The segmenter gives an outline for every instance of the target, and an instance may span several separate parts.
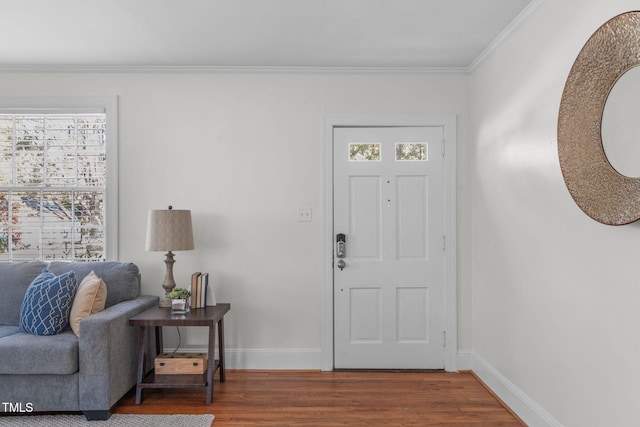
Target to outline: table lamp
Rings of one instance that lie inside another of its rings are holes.
[[[173,275],[173,265],[175,261],[173,251],[190,250],[194,250],[194,245],[191,216],[190,210],[174,210],[170,205],[167,210],[149,210],[148,217],[146,243],[146,251],[168,251],[165,255],[166,272],[164,281],[162,285],[165,295],[173,289],[176,285]],[[166,298],[162,298],[160,302],[160,307],[171,307],[171,301]]]

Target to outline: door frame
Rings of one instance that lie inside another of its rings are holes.
[[[331,372],[334,368],[334,304],[333,261],[334,239],[333,208],[333,128],[341,127],[443,126],[446,144],[443,168],[444,202],[444,220],[446,240],[445,263],[444,304],[446,341],[444,347],[444,369],[449,372],[457,371],[457,290],[456,199],[456,128],[457,118],[455,114],[410,114],[406,115],[326,115],[324,122],[324,142],[322,160],[322,212],[321,269],[321,370]]]

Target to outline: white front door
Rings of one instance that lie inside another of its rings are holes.
[[[416,126],[412,127],[334,127],[333,139],[334,243],[344,233],[344,257],[340,258],[336,247],[334,254],[334,366],[338,369],[443,369],[445,318],[444,282],[445,260],[444,255],[443,126]]]

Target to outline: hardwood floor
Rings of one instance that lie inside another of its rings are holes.
[[[498,401],[471,372],[451,373],[275,371],[239,371],[227,370],[225,384],[215,380],[213,402],[211,406],[205,405],[205,390],[145,389],[143,405],[135,405],[135,391],[127,394],[116,406],[114,413],[183,414],[198,414],[211,413],[215,415],[213,427],[242,426],[419,426],[521,426],[525,425]]]

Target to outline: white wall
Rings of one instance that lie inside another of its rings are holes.
[[[474,153],[472,157],[473,301],[473,346],[475,353],[550,414],[558,423],[568,426],[623,426],[640,425],[640,368],[639,304],[640,300],[640,223],[617,227],[605,226],[590,219],[573,202],[563,181],[558,162],[556,130],[558,110],[564,84],[572,64],[583,45],[595,30],[607,20],[622,12],[637,9],[638,3],[628,0],[548,0],[472,74],[471,110]]]
[[[120,237],[119,258],[137,263],[143,273],[143,292],[159,295],[164,271],[163,254],[144,252],[146,211],[168,206],[193,210],[196,251],[178,253],[174,272],[179,283],[186,284],[192,271],[210,271],[218,300],[233,303],[226,324],[227,346],[242,355],[236,363],[274,362],[291,351],[291,367],[321,367],[314,355],[320,349],[320,256],[323,119],[326,114],[458,113],[458,334],[460,351],[470,350],[564,426],[640,426],[640,369],[639,261],[640,223],[619,227],[604,226],[588,218],[573,202],[562,180],[557,155],[556,130],[558,108],[564,83],[575,57],[592,32],[613,15],[638,7],[632,0],[548,0],[471,75],[427,75],[152,73],[89,74],[57,73],[0,73],[1,96],[117,95],[119,101]],[[203,348],[204,333],[185,328],[182,348]],[[296,207],[314,209],[314,222],[296,223]],[[175,331],[168,331],[167,345],[177,344]],[[311,355],[300,363],[295,357]]]
[[[192,271],[210,271],[217,300],[233,304],[225,325],[227,349],[240,351],[232,363],[253,367],[320,367],[320,280],[322,151],[324,140],[324,117],[328,114],[361,114],[386,115],[442,113],[458,113],[459,208],[462,225],[458,231],[459,261],[460,349],[471,349],[469,258],[470,243],[466,165],[469,160],[468,76],[463,75],[299,74],[148,73],[96,74],[42,73],[24,74],[4,73],[0,79],[0,95],[117,95],[119,104],[119,259],[137,263],[143,274],[143,293],[160,295],[164,271],[163,254],[144,252],[147,210],[173,206],[177,209],[192,209],[196,251],[176,253],[175,275],[178,285],[185,286]],[[182,328],[182,348],[204,348],[207,340],[203,330]],[[296,222],[296,207],[313,207],[313,222]],[[175,331],[168,330],[165,345],[177,345]],[[292,360],[283,359],[290,351]]]

